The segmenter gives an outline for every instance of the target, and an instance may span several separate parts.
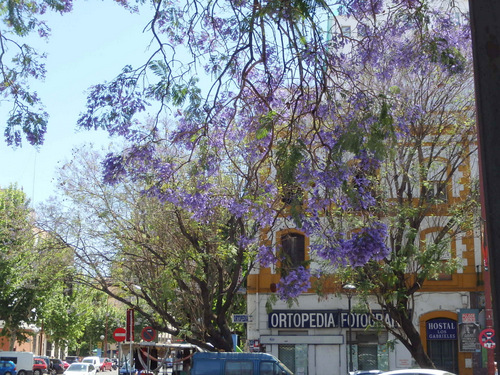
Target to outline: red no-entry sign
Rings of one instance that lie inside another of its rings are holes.
[[[113,333],[113,337],[117,342],[121,342],[125,340],[126,336],[126,329],[124,328],[118,327],[120,328],[116,328]]]

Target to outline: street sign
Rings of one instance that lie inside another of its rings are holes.
[[[235,323],[246,323],[253,322],[253,319],[252,315],[244,314],[233,314],[232,317],[232,322]]]
[[[120,328],[116,328],[113,333],[113,337],[117,342],[121,342],[125,340],[126,336],[126,329],[124,328],[118,327]]]
[[[479,339],[480,343],[484,348],[489,349],[493,349],[497,346],[494,340],[495,333],[494,329],[489,328],[482,330],[479,336]]]
[[[154,340],[156,336],[156,332],[153,328],[148,326],[149,327],[144,327],[141,332],[141,337],[142,337],[144,341],[152,341]]]

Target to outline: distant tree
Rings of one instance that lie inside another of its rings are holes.
[[[71,253],[67,248],[55,244],[47,233],[40,230],[35,224],[35,214],[29,207],[25,193],[13,186],[0,191],[0,318],[5,324],[1,334],[8,337],[12,351],[16,342],[25,342],[32,334],[33,327],[43,328],[44,332],[54,344],[66,346],[68,337],[78,337],[77,331],[85,324],[73,318],[82,314],[81,306],[86,306],[87,314],[91,314],[90,305],[82,303],[77,314],[72,314],[75,304],[71,296],[69,278],[72,261]],[[82,293],[76,297],[81,299],[88,294]]]
[[[10,338],[10,346],[12,350],[16,341],[24,342],[29,336],[26,326],[34,321],[34,312],[39,307],[41,302],[39,294],[40,280],[28,277],[32,274],[30,269],[33,264],[29,260],[29,255],[33,254],[34,237],[30,218],[31,214],[25,194],[14,186],[0,190],[0,319],[5,322],[1,334]]]
[[[102,167],[97,163],[99,155],[91,150],[81,150],[62,170],[59,179],[69,211],[51,213],[51,233],[56,233],[75,250],[81,282],[87,283],[113,297],[127,306],[132,307],[147,320],[152,327],[208,349],[233,350],[231,313],[244,313],[243,296],[238,293],[250,267],[258,238],[258,229],[215,202],[203,211],[190,212],[170,202],[163,202],[153,195],[143,195],[141,183],[126,180],[112,187],[101,182]],[[179,199],[199,199],[209,187],[195,178],[194,171],[189,170],[175,183],[164,185],[164,189],[179,190]],[[228,195],[236,194],[230,173],[217,180],[212,176],[212,182],[217,187],[219,196],[213,196],[214,200],[224,201]]]

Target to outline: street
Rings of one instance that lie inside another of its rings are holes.
[[[98,375],[119,375],[119,371],[118,368],[110,371],[103,371],[98,373]],[[170,369],[163,370],[159,372],[159,375],[168,375],[172,374],[172,369],[168,368]]]

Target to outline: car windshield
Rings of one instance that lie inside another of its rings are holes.
[[[83,359],[82,362],[85,363],[93,363],[93,360],[91,359]]]
[[[71,364],[68,369],[68,371],[86,371],[86,370],[88,366],[83,364],[77,363],[75,364]]]

